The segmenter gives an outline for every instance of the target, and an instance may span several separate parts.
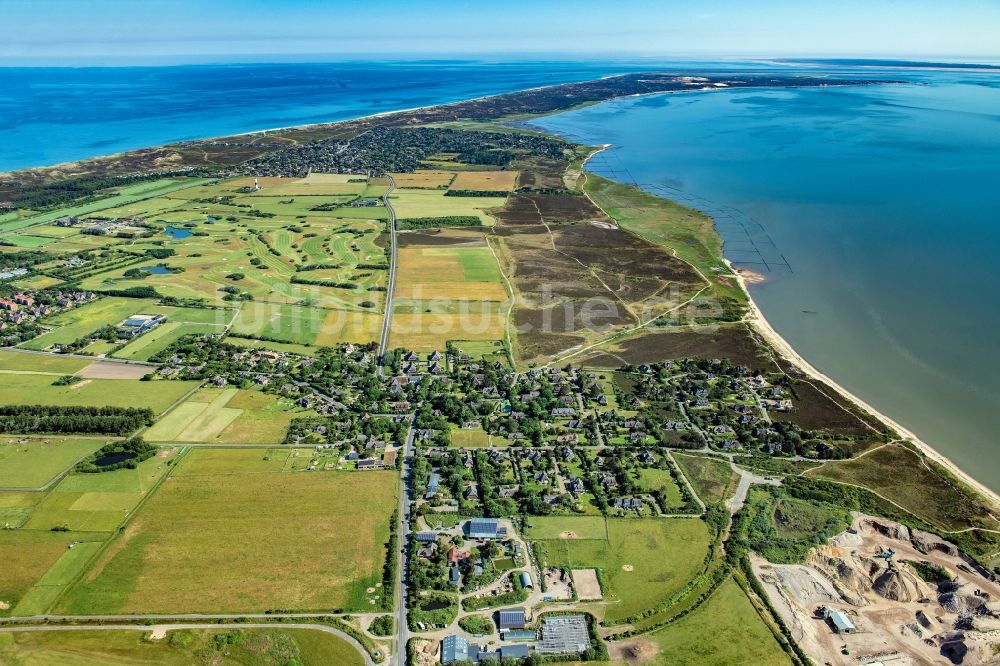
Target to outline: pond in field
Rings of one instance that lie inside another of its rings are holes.
[[[191,231],[185,228],[170,226],[165,228],[163,234],[170,236],[174,240],[179,240],[190,237],[193,233]]]
[[[122,463],[135,457],[135,455],[130,453],[112,453],[99,457],[94,462],[95,467],[108,467]]]
[[[155,274],[159,275],[166,274],[171,274],[172,272],[168,266],[162,265],[158,265],[152,266],[143,267],[142,270],[151,274]]]

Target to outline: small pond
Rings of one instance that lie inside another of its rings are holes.
[[[142,267],[141,271],[142,270],[151,274],[155,274],[160,275],[165,274],[169,274],[172,272],[169,267],[161,265],[157,265],[155,266],[150,266]]]
[[[191,231],[185,228],[171,226],[167,226],[163,233],[169,236],[174,240],[178,240],[190,237],[193,233]]]
[[[135,457],[135,455],[130,453],[120,453],[110,453],[96,459],[93,464],[98,467],[107,467],[124,462]]]

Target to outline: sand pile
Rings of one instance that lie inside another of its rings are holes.
[[[881,596],[889,600],[907,603],[917,601],[922,598],[930,596],[929,591],[924,583],[911,574],[895,568],[886,570],[876,577],[872,589]]]

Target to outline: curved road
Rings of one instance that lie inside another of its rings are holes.
[[[81,626],[65,625],[30,626],[10,626],[0,627],[0,633],[10,633],[48,631],[78,631],[123,630],[140,631],[148,633],[157,628],[168,631],[184,629],[299,629],[319,631],[334,635],[344,640],[357,650],[364,660],[366,666],[376,666],[370,656],[360,643],[348,634],[330,626],[318,624],[251,623],[238,623],[226,624],[207,623],[201,624],[127,625],[85,625]]]
[[[392,318],[392,303],[396,277],[397,255],[397,240],[396,215],[389,200],[389,196],[396,186],[393,178],[387,175],[389,182],[389,187],[382,197],[384,205],[389,213],[390,249],[389,276],[386,291],[385,310],[381,335],[379,342],[379,356],[384,355],[388,344]]]

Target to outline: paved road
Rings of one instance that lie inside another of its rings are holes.
[[[127,365],[136,365],[150,367],[159,367],[159,364],[141,361],[108,357],[100,357],[92,355],[88,355],[67,353],[59,353],[10,347],[5,347],[4,351],[62,358],[73,358],[91,361],[91,362],[112,363]]]
[[[399,501],[399,511],[400,527],[398,544],[400,551],[394,554],[398,559],[396,588],[395,592],[397,635],[397,644],[393,654],[392,662],[398,666],[405,666],[406,658],[406,647],[409,636],[407,617],[407,593],[406,584],[408,573],[408,563],[406,555],[410,530],[410,507],[412,483],[412,448],[415,432],[411,419],[406,439],[402,450]]]
[[[758,475],[737,466],[730,457],[730,465],[733,471],[740,475],[740,481],[735,494],[728,502],[729,509],[732,514],[736,514],[744,504],[750,487],[753,484],[780,485],[780,480],[774,477],[766,477]]]
[[[396,188],[394,180],[391,176],[387,176],[390,184],[382,199],[389,214],[390,246],[390,261],[388,281],[386,291],[385,311],[382,330],[379,342],[379,352],[380,356],[387,351],[392,319],[392,307],[397,265],[397,240],[396,215],[389,200],[389,195]]]
[[[85,625],[81,626],[65,625],[23,626],[10,626],[0,627],[0,633],[51,631],[92,631],[115,630],[138,631],[149,633],[156,629],[169,631],[181,629],[300,629],[319,631],[334,635],[346,641],[362,655],[366,666],[374,666],[374,662],[360,643],[348,634],[330,626],[319,624],[277,623],[243,623],[221,624],[212,623],[198,624],[136,625]]]

